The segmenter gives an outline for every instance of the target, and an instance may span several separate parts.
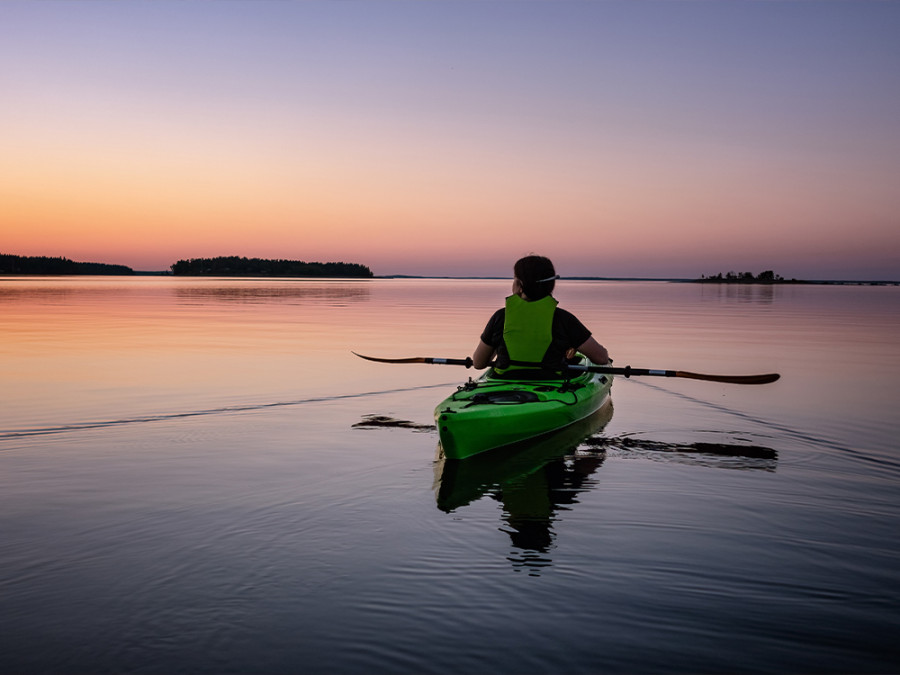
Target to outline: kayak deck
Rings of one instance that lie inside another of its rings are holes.
[[[435,420],[444,454],[449,459],[463,459],[490,450],[537,437],[565,427],[587,417],[599,409],[608,398],[612,380],[612,375],[583,372],[569,379],[539,379],[503,378],[490,370],[477,379],[471,380],[441,402],[435,409]]]

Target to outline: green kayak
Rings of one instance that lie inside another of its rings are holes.
[[[524,379],[511,373],[501,377],[490,369],[477,379],[471,380],[441,402],[434,410],[435,419],[444,456],[449,459],[464,459],[492,449],[539,437],[566,427],[589,416],[600,408],[608,399],[613,377],[609,374],[579,372],[567,380],[557,376],[546,379]],[[582,357],[581,365],[594,365]]]

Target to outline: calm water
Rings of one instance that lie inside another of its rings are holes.
[[[339,281],[140,278],[0,279],[0,672],[114,673],[462,673],[879,673],[900,671],[900,461],[897,404],[900,399],[900,287],[764,287],[625,282],[560,282],[556,296],[588,324],[620,365],[732,374],[778,371],[783,380],[760,388],[658,378],[616,379],[610,408],[571,435],[478,462],[446,463],[437,458],[432,407],[473,371],[443,366],[373,364],[357,360],[349,350],[384,356],[466,356],[508,289],[507,281]]]

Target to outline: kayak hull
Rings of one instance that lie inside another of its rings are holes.
[[[581,373],[569,380],[505,378],[490,370],[475,380],[471,380],[441,402],[435,409],[434,414],[443,453],[448,459],[464,459],[494,449],[529,440],[566,427],[588,417],[600,408],[608,399],[612,381],[611,374]]]
[[[515,491],[521,490],[525,485],[533,485],[527,478],[549,464],[575,452],[581,442],[603,429],[611,420],[613,413],[613,401],[609,396],[599,409],[587,417],[561,429],[546,433],[539,437],[508,445],[464,459],[447,459],[439,443],[434,464],[434,481],[433,488],[438,509],[449,512],[476,501],[500,486],[501,492],[507,487]],[[581,456],[583,460],[602,462],[605,455],[589,452],[593,457],[589,460],[587,455]],[[545,482],[538,491],[545,496],[531,503],[539,503],[547,495],[541,490],[546,488]]]

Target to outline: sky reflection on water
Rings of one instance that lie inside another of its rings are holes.
[[[558,296],[609,345],[617,364],[729,373],[781,371],[783,380],[763,388],[650,378],[616,379],[609,409],[563,438],[466,463],[441,459],[431,416],[435,403],[473,372],[453,367],[373,364],[352,357],[351,348],[385,356],[466,356],[508,281],[267,282],[263,280],[56,280],[0,280],[0,358],[6,385],[0,393],[0,579],[0,671],[274,672],[302,668],[317,672],[886,672],[900,667],[896,636],[900,510],[896,375],[900,374],[897,288],[776,288],[769,297],[718,295],[693,284],[561,282]]]

